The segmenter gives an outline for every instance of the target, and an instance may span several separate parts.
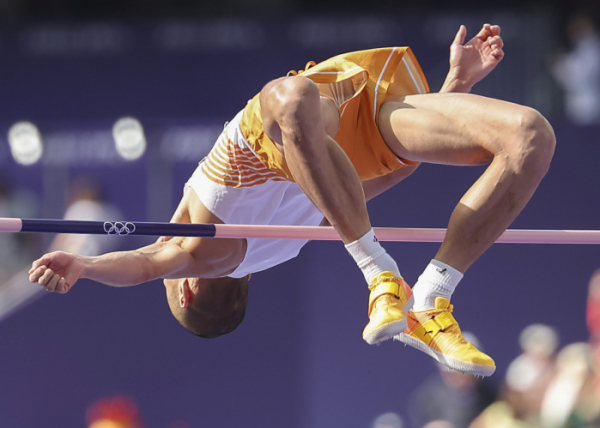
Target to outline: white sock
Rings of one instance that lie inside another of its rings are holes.
[[[396,263],[389,255],[381,245],[375,236],[373,229],[357,240],[344,246],[360,268],[367,282],[370,283],[373,278],[380,273],[386,271],[391,271],[398,277],[402,277]]]
[[[435,297],[443,297],[449,300],[458,284],[464,275],[461,272],[446,264],[433,259],[425,269],[412,289],[414,298],[413,311],[420,311],[435,308]]]

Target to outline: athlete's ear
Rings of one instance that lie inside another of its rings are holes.
[[[188,279],[185,279],[179,283],[179,296],[180,306],[181,308],[185,308],[189,307],[191,300],[191,294]]]

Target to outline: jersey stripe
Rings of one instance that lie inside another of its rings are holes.
[[[426,93],[426,87],[425,89],[421,78],[417,79],[415,75],[416,70],[415,69],[414,63],[411,58],[406,54],[402,59],[410,76],[412,79],[416,89],[421,94]],[[407,58],[408,57],[408,61]]]
[[[263,164],[259,160],[251,149],[234,143],[225,135],[221,135],[213,148],[201,166],[202,170],[210,180],[222,185],[240,188],[241,187],[249,187],[265,183],[270,180],[275,181],[286,181],[275,172],[270,170]]]
[[[379,89],[381,81],[387,68],[389,63],[397,49],[396,47],[391,50],[391,51],[382,69],[374,89],[375,94],[374,95],[373,116],[375,120],[377,113],[377,102],[379,94]]]

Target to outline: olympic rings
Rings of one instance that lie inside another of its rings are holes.
[[[122,223],[124,222],[104,222],[104,231],[109,235],[128,235],[134,233],[136,229],[135,224],[128,222]]]

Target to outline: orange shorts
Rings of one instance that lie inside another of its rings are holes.
[[[398,158],[389,148],[379,133],[377,122],[379,110],[387,94],[400,95],[427,93],[429,89],[425,78],[416,59],[409,47],[394,47],[346,53],[329,59],[316,65],[309,63],[306,70],[296,73],[315,81],[322,95],[332,98],[339,108],[340,116],[340,126],[335,140],[349,157],[362,181],[385,175],[402,167],[419,163]],[[240,125],[242,133],[260,160],[267,168],[286,180],[294,181],[285,159],[285,156],[263,130],[259,97],[258,93],[246,106]],[[348,90],[341,94],[342,82]]]

